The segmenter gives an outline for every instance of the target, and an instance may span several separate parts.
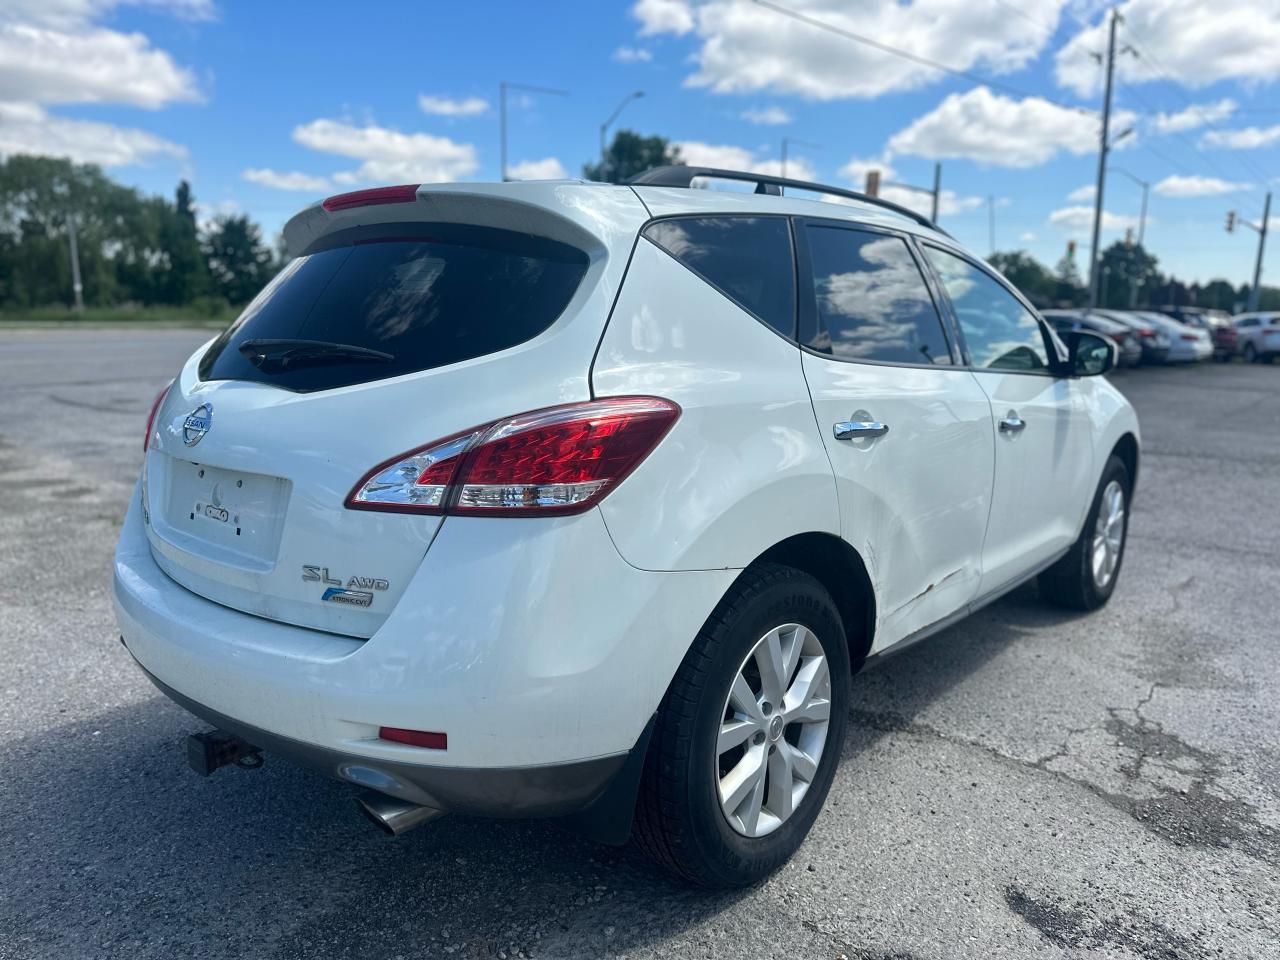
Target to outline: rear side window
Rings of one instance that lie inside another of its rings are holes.
[[[1019,371],[1048,371],[1049,359],[1044,334],[1037,319],[1002,285],[988,274],[962,258],[933,247],[926,247],[928,258],[938,272],[952,305],[973,365],[979,368]]]
[[[806,331],[806,346],[842,360],[950,365],[951,356],[939,316],[920,271],[904,240],[895,236],[843,228],[810,225],[806,228],[812,274],[815,321],[813,331]]]
[[[381,238],[364,227],[353,238],[292,261],[208,350],[200,364],[200,378],[261,381],[299,392],[323,390],[423,371],[500,351],[529,340],[550,326],[565,309],[585,274],[588,259],[581,250],[550,240],[488,228],[421,224],[396,226],[397,237]]]
[[[658,221],[645,228],[644,236],[699,275],[740,306],[787,338],[794,339],[795,295],[794,266],[789,225],[784,217],[683,217]]]

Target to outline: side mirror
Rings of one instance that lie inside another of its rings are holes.
[[[1097,334],[1081,330],[1067,332],[1062,336],[1069,350],[1068,368],[1071,376],[1095,376],[1104,374],[1116,367],[1118,360],[1118,347],[1110,338]]]

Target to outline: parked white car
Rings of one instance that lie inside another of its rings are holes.
[[[1244,360],[1249,363],[1260,361],[1271,363],[1280,352],[1280,314],[1272,313],[1247,313],[1235,316],[1232,321],[1238,333],[1238,348]]]
[[[1186,363],[1203,361],[1213,357],[1213,344],[1211,334],[1207,330],[1185,324],[1165,314],[1154,311],[1134,311],[1129,314],[1155,326],[1167,334],[1170,345],[1167,362],[1174,363]]]
[[[809,185],[852,204],[779,196],[780,179],[681,167],[656,170],[630,186],[561,182],[402,186],[335,196],[294,216],[284,231],[295,258],[224,333],[196,351],[156,402],[145,435],[145,466],[115,554],[115,601],[124,644],[161,690],[220,731],[190,740],[192,763],[203,772],[277,752],[364,788],[364,810],[393,833],[448,811],[506,817],[553,817],[604,842],[637,841],[682,878],[711,885],[746,885],[784,863],[810,830],[836,773],[849,715],[851,675],[866,661],[934,633],[1034,576],[1047,599],[1086,611],[1106,603],[1118,581],[1139,454],[1138,424],[1129,403],[1101,376],[1116,360],[1112,342],[1085,332],[1061,342],[1016,291],[980,260],[912,212],[844,191]],[[757,193],[688,189],[695,175],[756,182]]]

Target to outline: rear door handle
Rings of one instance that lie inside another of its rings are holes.
[[[1007,415],[999,421],[999,430],[1003,433],[1017,434],[1025,428],[1026,424],[1014,411],[1009,411]]]
[[[842,440],[880,437],[887,433],[889,429],[888,425],[879,421],[867,420],[836,422],[833,426],[835,439]]]

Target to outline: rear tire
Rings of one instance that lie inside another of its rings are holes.
[[[1252,363],[1256,362],[1257,358],[1256,350],[1252,343],[1247,343],[1243,349],[1242,356],[1245,363]]]
[[[1066,555],[1039,577],[1039,584],[1042,597],[1057,605],[1085,611],[1099,608],[1108,601],[1118,580],[1127,539],[1131,482],[1127,468],[1121,458],[1112,455],[1107,462],[1079,538]]]
[[[634,839],[647,855],[682,880],[709,887],[742,887],[763,879],[789,859],[804,840],[823,805],[837,767],[845,737],[849,699],[850,657],[838,610],[823,587],[806,573],[776,564],[758,564],[742,574],[699,632],[663,699],[647,757],[637,803]],[[756,654],[760,649],[780,651],[779,669],[766,672]],[[726,747],[738,727],[750,728],[739,744]],[[747,781],[754,785],[737,799]]]

